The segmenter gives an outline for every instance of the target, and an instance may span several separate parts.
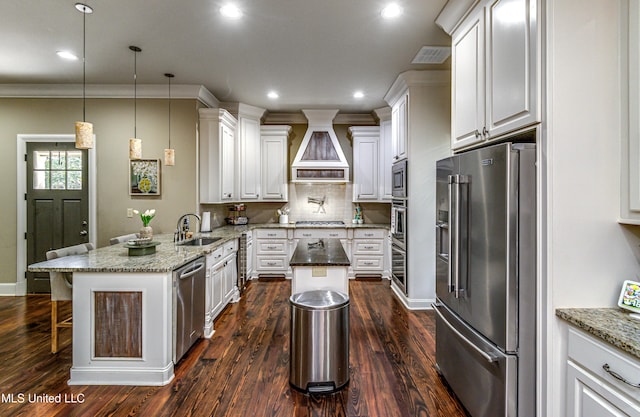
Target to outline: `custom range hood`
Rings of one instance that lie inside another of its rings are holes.
[[[292,165],[292,173],[291,178],[292,182],[344,183],[349,181],[349,166],[332,125],[338,110],[302,110],[308,121],[308,127],[299,149]]]

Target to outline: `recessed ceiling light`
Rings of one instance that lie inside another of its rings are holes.
[[[356,91],[355,93],[354,91],[353,97],[357,99],[360,99],[364,97],[364,93],[361,91]]]
[[[231,19],[237,19],[241,18],[243,14],[241,10],[236,6],[232,4],[228,4],[220,8],[220,13],[224,16]]]
[[[77,60],[78,58],[76,55],[69,51],[57,51],[56,54],[60,57],[64,59],[71,60]]]
[[[267,95],[270,99],[275,99],[279,98],[279,94],[278,93],[274,91],[269,91]]]
[[[403,11],[402,7],[401,7],[396,3],[390,3],[390,4],[383,8],[381,12],[381,16],[386,19],[390,19],[395,18],[401,15]]]

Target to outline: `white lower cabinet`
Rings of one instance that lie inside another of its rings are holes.
[[[239,293],[237,285],[237,254],[238,244],[237,240],[232,240],[217,248],[206,256],[206,295],[205,318],[205,337],[211,337],[214,331],[213,322],[223,309],[231,302],[237,302],[239,298]]]
[[[640,416],[640,388],[631,385],[640,383],[640,360],[629,355],[581,331],[571,327],[569,330],[566,397],[567,417],[587,417]],[[619,379],[626,379],[626,383]]]
[[[385,270],[385,246],[387,241],[386,237],[388,233],[385,229],[356,229],[354,233],[352,245],[351,268],[354,276],[369,276],[378,275],[388,277],[389,275]]]
[[[257,277],[261,275],[287,275],[289,267],[289,254],[287,233],[287,229],[256,229],[254,233],[255,251],[256,261],[254,266],[253,277]]]

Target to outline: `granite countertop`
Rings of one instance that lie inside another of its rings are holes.
[[[239,238],[244,232],[258,228],[277,228],[296,229],[296,224],[263,223],[233,226],[225,226],[216,228],[210,232],[200,233],[197,237],[220,237],[221,239],[209,245],[201,246],[184,246],[176,245],[173,241],[173,234],[155,234],[153,240],[160,243],[156,248],[156,253],[142,256],[128,256],[128,248],[121,244],[98,248],[86,254],[66,257],[37,263],[28,266],[29,272],[48,272],[52,271],[61,272],[136,272],[140,273],[169,272],[184,264],[213,251],[218,247],[231,240]],[[359,224],[345,223],[345,225],[335,226],[329,228],[378,228],[389,229],[389,224]],[[297,228],[326,228],[329,226],[322,225],[312,226],[304,225]]]
[[[366,223],[361,224],[347,223],[343,225],[312,225],[308,224],[302,225],[296,225],[294,221],[286,224],[274,223],[252,224],[247,225],[250,229],[261,228],[266,228],[303,229],[301,228],[308,229],[348,229],[390,229],[390,224]],[[234,228],[238,226],[230,226]]]
[[[567,309],[556,309],[556,315],[566,321],[589,333],[640,359],[640,319],[631,318],[630,313],[618,308],[565,308]]]
[[[300,239],[289,263],[292,266],[349,266],[350,262],[339,239],[327,238],[321,239]]]

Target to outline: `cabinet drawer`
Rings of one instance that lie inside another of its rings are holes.
[[[354,229],[354,239],[384,239],[388,232],[383,229]]]
[[[367,256],[367,257],[357,256],[353,256],[352,267],[354,271],[376,271],[383,272],[383,256],[376,257]]]
[[[347,233],[346,229],[296,229],[294,232],[294,238],[330,238],[347,239]]]
[[[260,272],[264,272],[285,271],[288,267],[287,256],[275,257],[271,257],[257,256],[257,262],[256,269]]]
[[[227,255],[233,252],[237,252],[238,248],[238,243],[237,239],[234,239],[224,244],[224,255]]]
[[[287,239],[287,229],[277,229],[255,229],[256,239]]]
[[[210,268],[220,261],[223,257],[224,253],[224,249],[222,246],[217,248],[212,252],[207,255],[206,260],[207,268]]]
[[[383,255],[384,251],[383,240],[354,240],[353,252],[355,255],[362,254],[368,254]]]
[[[622,352],[617,351],[615,348],[588,335],[583,332],[573,328],[569,328],[568,347],[568,354],[569,358],[611,385],[635,398],[640,397],[640,388],[635,388],[615,378],[602,367],[607,364],[612,372],[616,373],[630,382],[636,384],[640,384],[640,360],[636,360],[632,357]]]
[[[256,253],[259,255],[264,254],[270,254],[268,255],[277,254],[287,255],[286,246],[287,240],[258,240],[257,243]]]

